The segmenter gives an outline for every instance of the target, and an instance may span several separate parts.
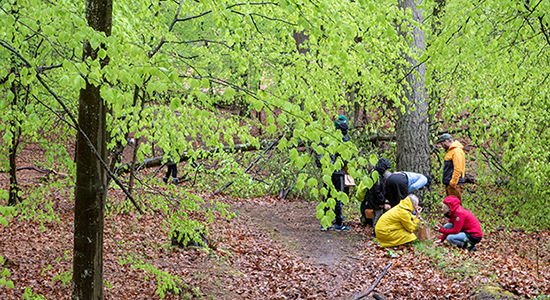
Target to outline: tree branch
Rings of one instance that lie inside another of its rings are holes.
[[[284,135],[283,133],[281,136],[268,147],[267,147],[265,151],[251,163],[249,165],[244,171],[243,173],[246,174],[246,173],[263,155],[277,144],[278,144]],[[226,189],[227,187],[231,186],[234,182],[234,180],[232,180],[221,188],[213,193],[212,195],[215,195]]]
[[[391,261],[384,269],[383,271],[369,289],[351,298],[351,300],[358,300],[366,296],[371,293],[378,284],[383,276],[385,275],[387,271],[393,264]]]
[[[80,134],[86,139],[86,142],[96,157],[108,174],[117,184],[124,192],[134,205],[139,212],[143,215],[143,212],[133,197],[129,193],[117,176],[112,173],[107,165],[103,160],[97,150],[93,145],[89,138],[82,129],[68,108],[65,104],[59,97],[45,82],[40,74],[36,74],[36,77],[41,84],[54,98],[63,108],[68,115],[71,120],[75,125]],[[1,40],[0,39],[0,44],[12,52],[22,60],[27,66],[27,67],[32,68],[32,64],[28,61],[15,49],[8,44]]]

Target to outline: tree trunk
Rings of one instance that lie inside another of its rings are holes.
[[[128,190],[129,194],[133,195],[133,189],[135,178],[135,167],[137,159],[137,153],[139,149],[140,142],[140,138],[136,138],[135,141],[132,158],[132,161],[130,167],[130,177],[129,181]]]
[[[9,194],[8,205],[15,206],[20,200],[19,193],[19,189],[16,172],[17,170],[16,162],[17,152],[21,130],[18,123],[14,120],[11,125],[10,129],[13,136],[9,154],[9,175],[10,179]],[[14,101],[16,101],[17,96],[16,94]]]
[[[75,218],[73,261],[73,279],[72,300],[104,300],[103,287],[103,241],[104,207],[107,190],[107,174],[99,159],[105,162],[107,158],[106,138],[106,107],[100,95],[100,86],[95,86],[87,80],[86,88],[80,91],[78,124],[82,131],[77,133],[77,148],[76,159],[77,169],[75,193]],[[112,0],[86,0],[85,7],[85,15],[89,26],[95,30],[103,32],[109,37],[111,31],[112,15]],[[88,41],[84,41],[83,58],[98,59],[97,54],[99,49],[93,49]],[[100,62],[102,67],[108,64],[108,56]]]
[[[419,65],[417,59],[425,48],[424,33],[418,28],[414,27],[412,31],[412,44],[408,45],[414,50],[414,57],[404,55],[408,65],[402,66],[403,74],[408,74],[405,79],[401,83],[403,91],[403,95],[407,98],[408,103],[402,103],[405,107],[405,111],[398,110],[398,118],[396,126],[397,148],[396,166],[397,170],[403,170],[421,173],[428,173],[430,169],[429,140],[427,117],[428,118],[426,93],[424,84],[425,72],[425,64]],[[423,23],[422,10],[416,9],[416,4],[421,4],[421,0],[417,3],[413,0],[403,0],[398,3],[398,7],[405,11],[408,7],[412,10],[414,20],[420,23]],[[398,32],[401,38],[407,39],[407,33],[398,26]],[[407,24],[408,28],[413,25]]]
[[[8,205],[15,206],[18,202],[20,200],[19,195],[19,189],[16,172],[17,168],[16,163],[17,151],[21,130],[21,126],[16,117],[14,112],[19,110],[18,106],[19,90],[17,82],[13,82],[9,90],[13,93],[14,97],[11,104],[11,108],[13,116],[13,118],[10,122],[10,126],[9,129],[12,135],[11,146],[9,150],[9,181],[10,179],[9,192]],[[11,60],[12,65],[11,72],[16,73],[17,67],[17,59],[13,56]]]

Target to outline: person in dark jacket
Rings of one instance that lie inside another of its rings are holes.
[[[335,198],[336,204],[334,210],[335,216],[334,227],[324,228],[323,226],[321,230],[334,229],[337,231],[342,231],[349,230],[351,227],[343,225],[343,220],[344,218],[342,212],[343,203]],[[345,168],[348,162],[343,161],[344,165],[338,170],[334,171],[331,177],[332,183],[337,191],[341,192],[345,192],[344,186],[344,182]],[[345,143],[351,140],[348,134],[348,124],[345,116],[340,116],[334,121],[335,129],[340,131],[342,135],[342,141]],[[340,154],[336,152],[336,154],[331,155],[331,164],[335,164]]]
[[[413,172],[395,172],[387,178],[386,183],[386,198],[388,199],[388,203],[391,208],[399,204],[401,200],[405,198],[406,196],[424,188],[428,188],[431,184],[431,179],[430,175],[425,174],[421,174]]]
[[[483,236],[480,224],[476,217],[468,210],[461,206],[461,201],[456,196],[450,195],[444,199],[443,204],[450,210],[447,214],[449,217],[449,223],[445,224],[444,227],[438,230],[442,234],[439,239],[433,243],[438,244],[444,242],[445,240],[452,244],[462,248],[468,249],[470,251],[475,251],[478,249],[474,246],[480,242]]]
[[[384,210],[385,198],[385,182],[384,173],[389,169],[391,169],[391,165],[389,161],[385,158],[380,158],[374,168],[374,169],[379,175],[378,181],[374,183],[372,187],[366,191],[365,195],[361,203],[360,209],[361,211],[361,225],[364,226],[369,222],[365,215],[365,209],[372,209],[374,213],[374,217],[372,220],[372,224],[374,228],[378,220],[382,214]]]
[[[174,156],[174,152],[178,153],[177,152],[176,150],[172,149],[173,147],[172,139],[170,137],[170,142],[169,142],[171,150],[167,153],[166,158],[166,162],[167,170],[166,174],[163,178],[163,181],[166,185],[171,175],[173,185],[178,185],[179,181],[178,177],[177,176],[178,171],[177,168],[177,159],[175,154]]]

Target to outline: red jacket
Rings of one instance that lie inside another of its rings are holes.
[[[450,216],[449,223],[451,223],[455,226],[451,229],[440,228],[440,233],[442,233],[441,240],[444,240],[448,235],[455,234],[462,232],[468,233],[475,237],[481,237],[483,236],[480,224],[476,217],[468,210],[462,207],[460,201],[457,197],[450,195],[445,198],[443,202],[444,204],[448,205],[451,211]]]

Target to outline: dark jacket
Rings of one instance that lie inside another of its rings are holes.
[[[460,142],[456,141],[451,144],[444,157],[444,163],[442,180],[443,184],[448,185],[454,187],[458,184],[464,186],[465,182],[464,178],[465,170],[465,156],[463,150],[463,146]]]
[[[453,234],[457,234],[460,232],[464,232],[476,238],[480,239],[483,235],[480,224],[476,217],[468,210],[462,207],[460,201],[457,197],[450,195],[445,198],[443,202],[444,203],[449,206],[450,210],[449,217],[449,223],[453,223],[453,228],[449,229],[441,228],[439,233],[442,233],[441,240],[443,240],[449,235]]]
[[[338,128],[336,128],[342,132],[342,140],[345,144],[346,143],[351,140],[348,134],[347,135],[348,127],[347,123],[342,123],[344,124],[340,124]],[[348,162],[344,160],[341,161],[343,161],[343,165],[341,169],[339,170],[334,171],[333,175],[344,175],[345,173],[345,166],[346,168]],[[337,158],[341,156],[339,153],[334,153],[336,154],[331,155],[331,164],[335,164],[337,160]]]
[[[377,182],[375,182],[371,188],[366,192],[364,199],[365,207],[371,209],[380,209],[380,205],[384,205],[385,201],[385,184],[384,173],[386,170],[392,168],[388,160],[384,158],[380,158],[378,162],[375,167],[375,171],[379,173],[379,178]]]

